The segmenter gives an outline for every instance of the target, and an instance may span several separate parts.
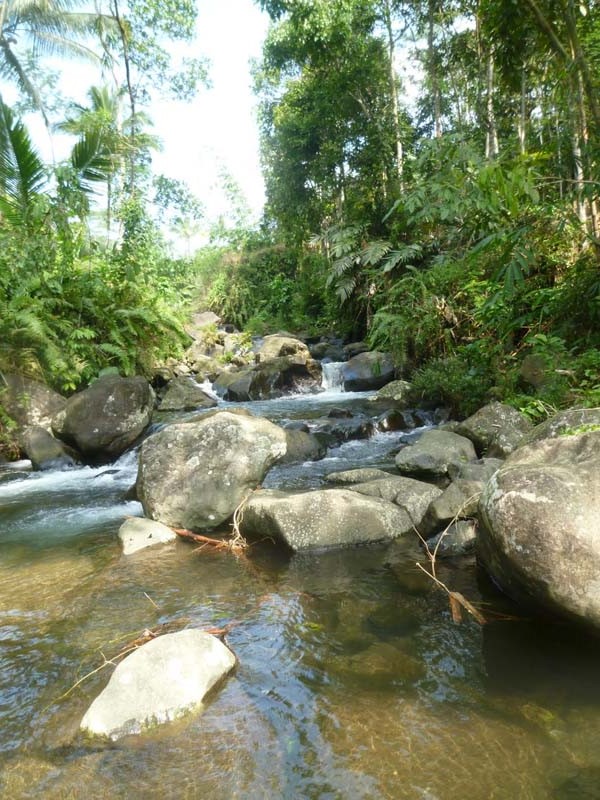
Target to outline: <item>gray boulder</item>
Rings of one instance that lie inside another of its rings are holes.
[[[485,457],[476,461],[462,464],[452,465],[449,469],[449,476],[453,481],[461,479],[472,481],[477,481],[485,484],[492,476],[504,463],[503,459]]]
[[[480,455],[485,454],[491,457],[497,457],[504,458],[514,450],[523,440],[526,434],[532,430],[533,426],[530,420],[513,407],[499,402],[492,402],[479,410],[458,425],[456,432],[472,441]]]
[[[287,453],[278,463],[291,463],[321,460],[325,455],[328,448],[315,436],[302,430],[286,428],[285,433],[287,444]]]
[[[131,517],[124,522],[119,529],[118,533],[118,537],[121,542],[124,555],[129,555],[142,549],[155,545],[170,542],[177,539],[177,534],[169,527],[159,522],[138,517]]]
[[[184,376],[173,379],[168,385],[167,390],[159,405],[158,411],[182,411],[193,410],[199,408],[210,408],[217,405],[217,401],[206,393],[198,383],[193,378]]]
[[[0,372],[0,403],[8,415],[23,428],[29,426],[38,426],[49,430],[54,416],[66,407],[66,399],[45,385],[21,375],[4,372]]]
[[[380,498],[361,496],[356,492],[345,489],[328,489],[291,494],[274,490],[263,490],[253,493],[244,507],[240,527],[244,535],[261,538],[270,537],[295,551],[351,546],[395,538],[413,530],[412,520],[405,510]]]
[[[442,495],[442,490],[428,483],[402,476],[389,475],[372,481],[350,485],[348,489],[368,496],[377,497],[400,506],[405,511],[412,522],[413,527],[417,529],[421,524],[423,518],[431,504]]]
[[[545,439],[515,451],[489,481],[482,495],[479,507],[482,524],[478,541],[479,558],[496,582],[513,598],[562,615],[600,626],[600,451],[600,431]]]
[[[217,376],[214,383],[214,390],[226,400],[237,402],[251,400],[270,399],[288,393],[315,390],[320,386],[321,376],[320,365],[311,359],[307,359],[300,355],[292,355],[272,358],[253,366],[244,368],[236,372],[224,371]]]
[[[376,428],[374,421],[362,414],[351,417],[335,417],[319,418],[312,421],[313,429],[314,433],[324,436],[331,443],[337,443],[351,440],[368,438],[375,432]]]
[[[63,411],[59,412],[52,420],[52,430],[58,438],[77,449],[87,459],[100,462],[114,460],[136,441],[150,423],[154,404],[154,393],[148,382],[142,377],[125,378],[110,375],[98,379],[87,389],[69,398]]]
[[[436,498],[430,504],[422,520],[421,531],[425,536],[429,536],[445,527],[455,519],[464,519],[477,516],[478,504],[484,484],[479,481],[471,481],[459,479],[452,483]]]
[[[241,501],[261,483],[269,468],[287,453],[286,434],[284,430],[266,420],[248,415],[219,411],[195,421],[170,425],[145,440],[141,448],[137,487],[138,495],[146,516],[160,521],[172,527],[200,530],[215,527],[230,518]]]
[[[31,461],[34,470],[67,469],[74,467],[79,460],[76,454],[62,442],[54,438],[45,428],[39,426],[27,427],[21,437],[21,445],[26,455]]]
[[[412,388],[412,384],[404,380],[394,380],[387,384],[377,391],[376,395],[371,399],[374,401],[384,400],[393,401],[396,406],[406,407],[409,405]]]
[[[395,459],[396,466],[401,473],[411,475],[434,478],[443,477],[447,475],[450,469],[475,460],[477,456],[473,444],[469,439],[451,432],[437,429],[432,429],[424,432],[415,443],[403,448],[397,455]]]
[[[578,409],[572,408],[558,413],[535,427],[527,436],[524,443],[529,444],[548,438],[554,438],[570,431],[575,431],[579,429],[596,428],[600,428],[600,408],[586,408]]]
[[[197,630],[188,629],[182,631],[157,637],[133,652],[116,667],[107,686],[93,702],[81,721],[80,727],[84,732],[116,740],[124,735],[138,734],[145,730],[173,720],[199,708],[205,695],[234,668],[236,660],[232,652],[216,637]]]
[[[362,391],[379,389],[392,380],[395,373],[395,367],[390,354],[374,351],[359,353],[343,364],[341,368],[344,384],[344,388],[348,391]]]
[[[300,340],[294,337],[278,334],[272,334],[264,337],[262,344],[256,355],[257,362],[264,363],[281,357],[292,356],[296,357],[299,362],[305,363],[311,358],[308,346]]]

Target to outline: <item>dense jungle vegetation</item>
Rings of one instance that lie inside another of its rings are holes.
[[[210,307],[241,328],[260,333],[278,328],[367,339],[374,348],[390,351],[425,399],[450,404],[457,413],[468,413],[492,397],[506,399],[535,417],[567,404],[600,405],[600,172],[600,3],[589,0],[260,0],[272,24],[253,78],[259,103],[267,205],[260,227],[246,226],[242,202],[232,187],[233,224],[214,228],[211,243],[185,258],[170,257],[156,220],[168,217],[185,238],[203,212],[185,185],[151,173],[151,152],[156,145],[145,110],[156,89],[190,98],[207,74],[202,60],[174,64],[164,42],[191,40],[197,12],[191,0],[110,0],[93,14],[80,13],[75,3],[1,0],[0,76],[19,85],[23,99],[18,109],[0,102],[0,368],[42,376],[59,391],[72,392],[107,368],[151,374],[152,365],[185,345],[181,324],[187,303]],[[48,51],[75,57],[94,49],[109,73],[123,76],[110,87],[90,87],[88,106],[60,106],[53,76],[41,68]],[[37,108],[49,124],[73,134],[73,151],[66,163],[44,164],[19,116],[29,108]],[[98,187],[102,187],[103,211],[98,215]]]

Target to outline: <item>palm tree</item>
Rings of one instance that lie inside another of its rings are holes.
[[[114,27],[114,18],[101,14],[76,11],[77,0],[0,0],[0,77],[16,84],[23,93],[30,97],[35,106],[43,112],[43,108],[39,92],[30,77],[19,53],[20,46],[26,44],[31,47],[34,58],[41,56],[85,57],[99,60],[87,43],[92,35],[101,36]]]
[[[49,195],[49,171],[33,144],[26,127],[13,113],[0,97],[0,219],[16,227],[27,228],[31,221],[31,213],[40,197]],[[56,168],[59,189],[68,183],[69,192],[78,194],[81,200],[78,204],[80,210],[85,211],[89,209],[88,199],[96,182],[106,182],[111,165],[109,155],[101,138],[93,131],[83,133],[73,147],[68,163]]]
[[[67,119],[55,126],[60,131],[77,135],[88,141],[97,143],[98,152],[103,154],[105,161],[103,169],[106,176],[107,198],[107,213],[106,228],[110,231],[112,211],[112,198],[119,173],[126,163],[134,164],[139,155],[151,149],[159,149],[160,143],[157,137],[142,130],[144,126],[151,126],[151,121],[147,115],[138,111],[132,124],[132,118],[121,119],[122,106],[121,102],[122,94],[103,87],[90,87],[88,93],[89,105],[73,104]],[[137,131],[134,139],[130,132],[134,126]]]

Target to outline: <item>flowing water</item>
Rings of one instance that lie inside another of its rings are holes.
[[[416,542],[408,539],[374,547],[290,557],[263,543],[244,557],[196,549],[185,541],[123,557],[115,535],[124,516],[142,513],[139,504],[123,499],[135,479],[136,454],[128,454],[109,468],[33,474],[0,485],[0,797],[5,798],[189,798],[393,800],[570,800],[600,797],[600,690],[597,676],[600,648],[587,637],[527,619],[497,621],[481,628],[472,622],[453,624],[444,594],[415,566],[424,559]],[[239,660],[237,670],[198,713],[146,735],[108,743],[83,738],[77,730],[83,713],[108,680],[110,666],[95,671],[144,629],[164,623],[205,628],[234,622],[227,639]],[[326,472],[367,463],[387,467],[406,435],[378,434],[370,440],[337,446],[322,463],[274,469],[267,480],[273,486],[312,486]],[[252,404],[254,410],[278,420],[319,418],[333,404],[366,408],[366,396],[330,394]],[[512,612],[469,561],[440,567],[440,578],[465,596]]]

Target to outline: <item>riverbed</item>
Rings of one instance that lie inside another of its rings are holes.
[[[123,499],[136,478],[136,453],[129,453],[108,467],[30,474],[0,485],[0,795],[4,798],[189,798],[393,800],[583,800],[600,797],[600,693],[597,670],[600,647],[588,638],[563,627],[526,618],[498,594],[469,558],[440,565],[440,578],[497,618],[483,627],[468,619],[453,623],[446,596],[416,565],[427,563],[417,539],[407,538],[383,545],[294,557],[263,541],[244,555],[201,550],[184,541],[123,557],[116,535],[124,516],[142,514],[139,503]],[[169,623],[176,627],[230,627],[226,641],[240,661],[235,672],[198,713],[146,735],[108,743],[84,738],[77,729],[84,712],[109,679],[111,658],[143,631]],[[393,469],[393,453],[419,431],[387,433],[331,448],[323,462],[274,468],[264,484],[282,488],[309,488],[318,485],[326,473],[359,465]],[[311,420],[337,406],[368,409],[368,395],[330,392],[244,405],[274,421]]]

